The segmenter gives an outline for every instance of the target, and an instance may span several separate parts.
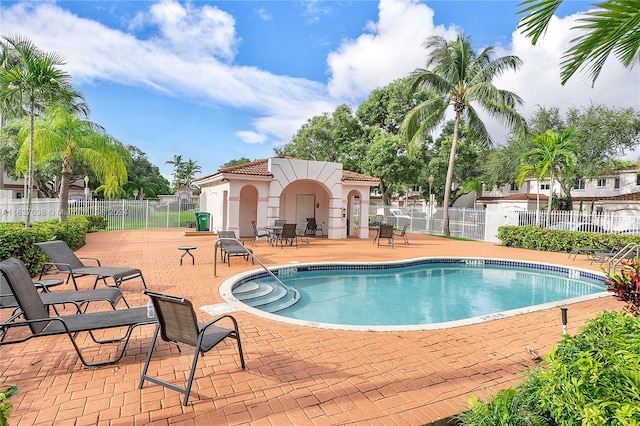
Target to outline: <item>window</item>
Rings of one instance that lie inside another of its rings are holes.
[[[574,189],[580,189],[584,190],[585,188],[585,180],[583,179],[578,179],[574,184]]]
[[[548,182],[543,182],[545,183],[541,183],[540,188],[542,190],[549,190],[550,188],[550,183]]]
[[[620,189],[620,178],[618,177],[614,179],[614,189]]]
[[[515,183],[511,183],[510,190],[513,191],[518,191],[519,189],[518,185]]]
[[[636,185],[640,185],[640,174],[637,174],[636,177]]]
[[[413,185],[412,188],[412,192],[415,193],[420,193],[421,191],[421,187],[418,185]]]
[[[606,178],[598,178],[597,181],[597,187],[606,187]]]

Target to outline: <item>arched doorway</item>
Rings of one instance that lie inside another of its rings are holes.
[[[258,197],[258,189],[252,185],[244,185],[240,191],[239,204],[238,221],[239,229],[239,237],[249,237],[253,235],[253,229],[250,221],[257,221]]]

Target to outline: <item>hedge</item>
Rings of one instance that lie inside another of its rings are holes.
[[[636,236],[623,234],[597,234],[585,232],[580,232],[564,230],[554,230],[533,226],[503,226],[498,228],[498,237],[501,241],[502,245],[506,246],[553,252],[558,252],[569,253],[573,248],[586,247],[618,246],[622,247],[631,242],[640,244],[640,236]]]
[[[24,262],[32,276],[39,274],[44,263],[50,261],[34,243],[45,241],[58,240],[65,241],[74,251],[86,244],[86,235],[89,225],[89,220],[84,216],[70,216],[64,223],[57,220],[33,223],[26,229],[24,223],[0,223],[0,260],[12,257],[17,258]]]

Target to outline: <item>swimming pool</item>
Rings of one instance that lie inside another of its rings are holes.
[[[258,315],[284,322],[315,327],[357,330],[378,330],[383,331],[445,328],[491,320],[607,295],[604,275],[584,269],[542,263],[497,259],[467,258],[441,258],[416,259],[383,263],[320,263],[287,265],[271,269],[286,285],[299,291],[300,299],[293,306],[271,313],[245,305],[237,299],[233,291],[245,283],[275,282],[265,271],[248,272],[225,281],[220,288],[220,293],[225,300]]]

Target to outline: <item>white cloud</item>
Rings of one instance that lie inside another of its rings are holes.
[[[378,21],[368,23],[366,32],[354,40],[344,40],[339,49],[329,55],[328,61],[331,77],[329,84],[329,91],[332,96],[339,98],[359,99],[367,96],[373,88],[385,86],[397,78],[404,77],[417,68],[425,65],[426,55],[422,44],[427,37],[435,34],[447,37],[453,37],[455,29],[448,30],[443,27],[433,25],[433,10],[425,5],[413,0],[380,0]]]
[[[197,8],[188,2],[183,5],[175,0],[163,0],[150,6],[149,21],[159,26],[161,37],[157,40],[161,45],[166,43],[166,47],[173,51],[179,51],[182,56],[186,55],[196,58],[203,54],[209,54],[228,61],[234,58],[238,42],[235,31],[235,19],[229,14],[215,7],[207,5]]]
[[[25,33],[42,50],[63,52],[68,61],[65,69],[74,77],[74,82],[89,84],[97,80],[137,86],[147,86],[168,94],[197,98],[204,102],[252,110],[268,119],[260,121],[259,132],[279,140],[288,139],[295,130],[291,125],[299,126],[311,115],[330,110],[335,103],[329,100],[324,85],[309,80],[279,76],[251,67],[228,64],[208,55],[195,55],[195,51],[184,47],[192,36],[198,38],[208,33],[214,39],[206,49],[231,53],[237,40],[230,36],[233,18],[215,8],[204,6],[198,10],[166,0],[151,6],[153,20],[161,27],[161,36],[142,41],[131,35],[110,28],[91,20],[80,18],[52,4],[20,4],[3,10],[3,33]],[[189,28],[189,36],[179,34],[180,30]],[[221,27],[222,35],[217,34],[215,26]],[[137,16],[135,25],[140,25],[141,18]]]
[[[263,21],[269,21],[273,18],[271,14],[264,8],[258,8],[260,9],[256,9],[255,12]]]
[[[253,131],[239,131],[235,134],[246,143],[251,144],[260,144],[265,142],[266,138],[264,135],[257,133]]]

